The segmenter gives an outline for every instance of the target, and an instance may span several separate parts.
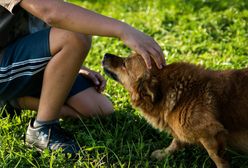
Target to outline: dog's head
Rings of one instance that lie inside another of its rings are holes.
[[[161,98],[161,93],[159,79],[158,80],[159,73],[157,68],[154,62],[152,62],[152,69],[148,69],[145,63],[143,58],[139,55],[137,54],[133,54],[130,56],[126,58],[121,57],[111,54],[105,54],[104,59],[102,62],[104,69],[104,70],[110,77],[123,85],[129,92],[131,96],[131,98],[134,104],[138,105],[139,104],[139,100],[144,100],[147,102],[154,103],[160,100]]]

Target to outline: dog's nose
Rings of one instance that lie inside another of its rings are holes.
[[[108,59],[114,57],[115,57],[115,55],[108,53],[107,52],[104,56],[104,59]]]
[[[104,56],[103,60],[102,61],[102,65],[103,65],[107,62],[105,61],[113,57],[115,55],[108,53],[107,52]]]

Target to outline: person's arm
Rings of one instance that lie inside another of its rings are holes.
[[[26,10],[33,15],[39,18],[51,26],[85,34],[103,36],[116,37],[122,40],[126,45],[139,54],[144,58],[147,65],[149,67],[151,66],[150,57],[151,55],[158,67],[165,64],[163,53],[160,47],[152,38],[137,30],[125,23],[118,20],[101,15],[94,12],[72,4],[64,2],[60,0],[21,0],[20,6]]]

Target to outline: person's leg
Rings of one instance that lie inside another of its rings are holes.
[[[43,83],[41,93],[39,104],[38,113],[36,119],[40,121],[46,121],[53,120],[59,118],[59,114],[62,107],[78,72],[89,50],[90,46],[90,39],[84,36],[74,33],[60,29],[52,28],[50,34],[50,50],[53,57],[46,66],[43,79]]]
[[[25,138],[26,144],[39,150],[43,150],[47,148],[51,150],[56,150],[62,147],[63,153],[70,153],[73,157],[79,151],[80,147],[75,141],[73,137],[68,134],[60,127],[58,119],[60,114],[61,109],[67,97],[77,75],[82,63],[89,51],[91,42],[91,38],[80,34],[71,32],[64,30],[52,28],[49,35],[49,39],[50,53],[52,57],[50,61],[47,64],[44,71],[40,99],[38,103],[38,113],[35,120],[31,120],[31,121],[27,130]]]
[[[18,101],[16,105],[14,106],[19,109],[30,110],[38,111],[39,103],[40,99],[35,97],[27,96],[19,98],[18,97]],[[59,118],[71,117],[76,118],[80,117],[80,114],[72,108],[67,105],[63,105],[60,111]]]
[[[95,88],[91,87],[78,93],[70,97],[62,107],[60,110],[59,118],[64,118],[69,117],[73,118],[86,117],[103,116],[108,115],[113,113],[114,111],[112,103],[108,100],[108,98],[101,94],[96,91]],[[28,96],[26,97],[22,97],[18,99],[18,103],[21,109],[38,110],[40,100],[37,98]]]
[[[62,106],[68,96],[68,93],[77,75],[81,65],[89,50],[91,42],[91,38],[80,34],[58,29],[51,28],[21,38],[7,47],[0,65],[1,69],[0,70],[0,91],[2,101],[9,102],[19,97],[24,97],[30,95],[36,95],[38,92],[41,96],[38,105],[38,113],[36,122],[31,121],[28,127],[25,138],[26,144],[39,149],[40,150],[47,148],[51,150],[62,148],[65,153],[76,154],[80,147],[75,143],[74,138],[67,135],[59,125],[58,120]]]
[[[81,115],[79,116],[89,117],[100,116],[104,116],[112,114],[114,111],[113,106],[111,102],[108,98],[96,91],[97,90],[93,87],[91,87],[87,89],[78,93],[75,95],[69,98],[66,103],[69,107],[71,107]],[[74,116],[72,115],[70,113],[70,111],[62,111],[61,116]]]

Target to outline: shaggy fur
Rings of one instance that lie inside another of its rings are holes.
[[[161,70],[158,69],[153,61],[152,69],[148,70],[141,56],[134,54],[127,58],[118,57],[107,53],[103,61],[103,66],[106,72],[114,79],[122,84],[129,92],[133,106],[139,108],[143,115],[149,123],[160,130],[169,132],[174,138],[171,144],[166,149],[157,150],[152,153],[151,157],[159,159],[163,159],[168,154],[172,153],[188,144],[201,144],[207,151],[209,155],[218,168],[229,168],[229,162],[223,158],[224,151],[227,145],[233,149],[248,154],[248,69],[219,71],[207,70],[202,67],[187,63],[174,63],[166,66]]]

